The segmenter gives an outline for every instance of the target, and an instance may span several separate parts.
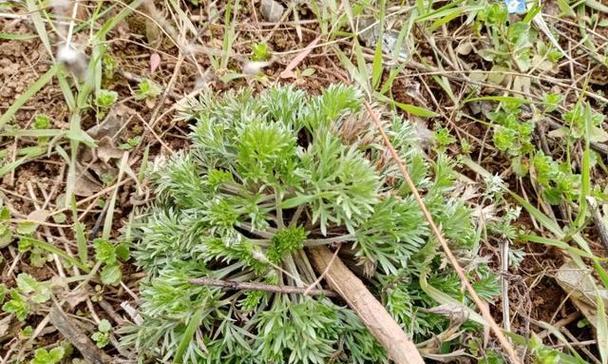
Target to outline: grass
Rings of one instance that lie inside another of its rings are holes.
[[[55,301],[64,302],[74,295],[84,332],[92,336],[102,318],[112,322],[109,344],[100,349],[119,359],[138,355],[117,344],[122,334],[117,328],[136,321],[139,276],[128,256],[108,258],[133,241],[132,226],[154,200],[147,173],[171,151],[187,148],[188,121],[178,117],[180,106],[203,90],[192,88],[195,83],[216,92],[247,87],[257,91],[286,82],[318,94],[325,86],[339,81],[356,85],[377,108],[398,112],[415,125],[426,143],[426,158],[433,167],[439,165],[439,150],[458,166],[461,182],[453,195],[478,212],[480,256],[498,267],[508,266],[509,291],[501,295],[502,305],[489,306],[500,326],[512,328],[508,334],[515,346],[528,347],[524,360],[566,360],[608,363],[608,327],[606,316],[580,311],[580,320],[560,327],[559,320],[581,309],[568,298],[577,293],[557,288],[560,294],[550,299],[564,302],[561,312],[547,304],[527,312],[522,308],[551,293],[545,287],[559,287],[553,277],[565,261],[572,261],[580,271],[594,271],[596,296],[591,312],[604,313],[606,302],[599,297],[608,288],[607,255],[599,241],[587,200],[595,197],[606,220],[608,198],[605,136],[607,99],[602,90],[608,76],[605,45],[608,41],[608,11],[602,1],[551,0],[521,16],[505,13],[501,0],[412,1],[408,4],[386,1],[326,1],[287,6],[281,23],[267,24],[256,2],[233,1],[212,5],[189,1],[112,1],[73,6],[61,13],[37,0],[0,6],[1,41],[22,51],[9,56],[28,81],[19,94],[0,96],[1,178],[0,199],[12,216],[1,227],[9,231],[11,243],[1,249],[5,304],[22,272],[29,272],[41,282],[69,281],[53,292]],[[0,335],[2,361],[33,361],[35,350],[67,346],[65,341],[44,333],[50,301],[29,307],[28,318],[22,322],[0,310],[0,323],[8,323],[11,337]],[[497,342],[482,343],[458,337],[443,341],[444,347],[428,347],[430,355],[455,355],[461,348],[479,359],[505,358]],[[57,61],[56,52],[60,41],[68,39],[86,54],[86,73],[81,77]],[[421,287],[437,306],[452,304],[455,299],[428,279],[421,279]],[[48,219],[26,235],[17,232],[17,223],[34,210],[46,210]],[[249,55],[261,52],[273,63],[253,76],[242,71]],[[144,97],[132,97],[140,83],[125,79],[126,72],[153,83],[161,90]],[[509,250],[523,255],[523,263],[505,262],[494,234],[509,238]],[[32,126],[35,114],[50,114],[51,125],[39,130]],[[94,138],[86,131],[103,121],[113,132]],[[118,96],[109,107],[97,108],[95,98],[109,92]],[[302,54],[291,79],[278,77],[288,64]],[[473,306],[467,307],[469,319],[483,325],[488,323]],[[498,224],[515,207],[523,208],[520,217],[507,224]],[[148,59],[153,52],[162,56],[158,69],[151,73]],[[145,30],[158,32],[161,42],[148,45]],[[561,96],[552,108],[547,108],[546,95],[552,92]],[[103,59],[119,62],[116,74],[111,76]],[[28,58],[30,47],[44,49],[38,60]],[[501,186],[490,194],[487,182],[499,177]],[[538,286],[532,283],[544,271],[552,272]],[[181,342],[177,357],[184,355],[187,343]],[[195,333],[197,319],[184,329]],[[534,126],[529,134],[521,129],[524,123]],[[41,317],[45,324],[28,333]],[[510,317],[511,323],[500,323],[499,317]],[[510,315],[502,316],[501,307],[508,307]],[[72,19],[72,12],[87,15]],[[312,50],[305,48],[319,37]]]

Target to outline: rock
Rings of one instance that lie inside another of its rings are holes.
[[[260,10],[264,19],[270,22],[278,22],[282,17],[285,10],[284,6],[278,2],[274,0],[262,0],[260,6]]]

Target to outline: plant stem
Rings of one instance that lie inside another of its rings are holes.
[[[238,282],[231,280],[222,280],[205,277],[203,278],[190,279],[190,284],[217,287],[233,290],[254,290],[286,294],[303,294],[307,289],[306,287],[280,286],[253,282]],[[329,297],[339,297],[334,291],[322,289],[309,289],[308,294],[313,296],[322,295]]]
[[[289,225],[291,226],[295,226],[304,209],[304,206],[306,205],[299,205],[296,210],[290,221]]]
[[[282,197],[280,193],[275,189],[275,193],[274,194],[275,199],[276,221],[277,225],[279,229],[281,229],[285,227],[282,209],[280,205],[282,201]]]
[[[247,230],[250,233],[257,236],[261,237],[265,239],[271,239],[277,231],[276,229],[270,227],[266,227],[268,231],[260,231],[253,229],[252,225],[248,223],[242,222],[236,224],[237,227]]]
[[[294,260],[302,272],[306,279],[308,283],[315,282],[317,278],[314,270],[309,260],[304,251],[300,249],[293,254]]]
[[[298,286],[303,286],[304,284],[300,276],[300,274],[292,256],[293,255],[287,255],[284,260],[288,270],[294,278],[295,284]]]
[[[351,234],[342,235],[330,238],[312,239],[308,239],[304,240],[304,246],[309,247],[328,245],[334,244],[335,243],[339,243],[351,241],[355,240],[355,236]]]

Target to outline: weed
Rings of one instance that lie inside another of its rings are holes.
[[[137,90],[133,93],[136,100],[148,100],[153,99],[160,95],[162,91],[161,87],[153,81],[149,79],[142,79],[138,84]]]
[[[257,43],[252,46],[252,53],[251,60],[254,61],[268,61],[271,57],[272,56],[270,48],[266,43]]]
[[[37,282],[30,274],[22,273],[17,276],[17,287],[11,290],[10,291],[10,298],[2,307],[3,311],[14,314],[17,319],[23,322],[32,311],[33,305],[47,302],[51,297],[50,283],[44,282]]]
[[[129,138],[128,138],[126,142],[125,143],[121,143],[118,147],[123,150],[130,150],[136,147],[141,144],[142,140],[142,136],[137,136]]]
[[[436,128],[434,138],[436,145],[437,149],[440,153],[444,153],[448,146],[456,142],[456,138],[451,135],[448,129],[441,127],[437,129]]]
[[[50,128],[52,123],[51,119],[48,115],[44,114],[37,114],[34,118],[33,128],[36,129],[48,129]]]
[[[109,321],[103,318],[98,325],[97,331],[91,335],[91,339],[95,342],[97,347],[102,348],[108,345],[110,341],[110,336],[112,327]]]
[[[104,112],[114,105],[118,99],[118,92],[102,89],[97,93],[95,102],[96,106]]]
[[[128,247],[125,243],[114,244],[104,239],[96,239],[94,242],[95,254],[96,260],[103,264],[100,272],[100,276],[102,283],[110,285],[115,285],[119,283],[122,277],[122,273],[120,263],[122,261],[126,261],[129,257],[129,252]]]
[[[30,363],[31,364],[56,364],[60,363],[63,358],[65,354],[65,349],[60,346],[54,348],[49,351],[43,348],[35,350],[34,357]]]
[[[429,231],[410,194],[391,166],[379,162],[383,154],[372,137],[368,143],[346,145],[339,131],[359,119],[360,94],[352,88],[334,84],[316,98],[292,88],[271,89],[256,98],[247,92],[231,93],[218,101],[210,94],[193,101],[182,111],[182,118],[198,120],[192,132],[193,151],[175,155],[154,173],[158,201],[141,227],[141,236],[134,253],[137,262],[149,275],[141,287],[143,324],[128,329],[125,344],[133,344],[142,352],[152,354],[160,346],[160,355],[184,361],[265,362],[318,363],[338,354],[348,362],[385,362],[384,353],[353,312],[325,299],[244,290],[228,296],[219,290],[189,284],[190,279],[204,276],[277,285],[309,285],[317,275],[307,262],[306,247],[350,243],[355,258],[369,278],[378,281],[382,299],[406,331],[421,341],[447,328],[448,318],[419,310],[434,304],[425,288],[421,289],[420,278],[462,303],[467,301],[456,275],[440,264],[441,259],[434,242],[428,242]],[[427,188],[426,202],[456,248],[471,251],[477,235],[467,207],[448,197],[454,182],[451,163],[444,156],[431,170],[421,158],[412,129],[395,117],[390,132],[396,147],[414,168],[416,180]],[[470,278],[483,297],[490,299],[497,294],[497,281],[483,263],[469,267]],[[200,351],[193,335],[202,338],[207,351]],[[236,317],[252,317],[248,325]]]

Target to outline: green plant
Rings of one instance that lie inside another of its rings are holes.
[[[109,285],[115,285],[119,283],[122,277],[121,262],[127,260],[129,257],[129,251],[128,246],[124,243],[115,244],[103,239],[95,239],[94,244],[95,256],[98,262],[102,263],[100,274],[101,283]]]
[[[100,89],[96,96],[95,103],[100,110],[104,112],[114,105],[118,99],[118,92],[104,89]]]
[[[543,196],[550,204],[559,204],[564,197],[568,201],[573,201],[576,197],[580,187],[581,179],[581,175],[572,173],[571,167],[566,163],[559,163],[555,161],[550,157],[539,151],[534,157],[533,162],[536,180],[542,188]]]
[[[494,144],[497,149],[508,154],[511,158],[511,165],[515,173],[519,176],[525,176],[528,172],[528,157],[536,150],[532,142],[532,134],[535,128],[534,124],[528,121],[524,121],[520,119],[521,109],[521,104],[517,102],[505,102],[500,104],[497,110],[489,114],[490,119],[495,123],[493,138]]]
[[[17,286],[20,292],[27,295],[32,302],[37,303],[43,303],[49,300],[51,296],[50,284],[46,282],[39,282],[34,278],[30,275],[26,273],[22,273],[17,276]]]
[[[531,24],[533,17],[536,13],[535,9],[529,10],[526,17],[519,21],[513,21],[509,18],[508,10],[503,2],[492,2],[478,11],[473,28],[478,32],[485,28],[488,36],[484,42],[485,47],[479,51],[479,55],[485,60],[494,63],[493,69],[499,73],[504,70],[517,69],[521,72],[526,72],[534,68],[549,70],[563,55],[561,51],[547,44],[541,40],[538,33]]]
[[[543,96],[543,103],[544,111],[548,112],[552,112],[556,110],[564,98],[560,95],[555,93],[548,93]]]
[[[34,330],[32,326],[28,325],[27,325],[20,330],[18,334],[19,338],[23,339],[27,339],[32,337]]]
[[[153,81],[149,79],[142,79],[138,84],[138,89],[134,92],[134,96],[136,100],[140,100],[153,99],[160,95],[162,91],[161,87]]]
[[[52,256],[47,252],[37,246],[31,238],[27,236],[24,236],[19,239],[18,247],[19,253],[29,253],[29,261],[32,266],[37,267],[41,267],[47,262],[52,260]]]
[[[102,60],[103,75],[102,75],[104,80],[112,80],[114,76],[116,70],[118,66],[116,59],[108,52],[107,51],[103,53]]]
[[[271,51],[269,46],[265,43],[255,43],[252,47],[252,53],[251,60],[254,61],[268,61],[271,57]]]
[[[48,129],[50,128],[52,123],[50,118],[48,115],[44,114],[38,114],[34,117],[34,121],[33,125],[34,129]]]
[[[5,206],[0,209],[0,248],[4,247],[11,243],[13,239],[13,234],[10,223],[10,211]]]
[[[512,170],[520,177],[526,176],[532,168],[532,180],[538,184],[543,196],[548,203],[556,205],[564,201],[575,201],[580,194],[581,180],[581,174],[574,173],[570,160],[570,150],[573,143],[584,143],[586,138],[590,141],[608,141],[608,135],[602,128],[604,116],[593,111],[588,103],[582,102],[577,102],[572,109],[561,115],[567,126],[558,131],[567,142],[566,160],[562,161],[544,153],[533,144],[532,137],[536,125],[531,121],[522,120],[522,102],[517,100],[501,102],[495,111],[488,114],[494,124],[493,141],[496,148],[510,157]],[[561,100],[560,95],[549,93],[544,96],[542,105],[544,114],[557,110]]]
[[[110,341],[110,336],[112,327],[109,321],[103,318],[98,325],[98,330],[92,334],[91,339],[96,343],[97,347],[102,348],[108,345]]]
[[[133,136],[135,137],[128,138],[126,142],[119,145],[119,149],[126,150],[130,150],[136,147],[140,144],[142,140],[142,136]]]
[[[49,351],[43,348],[36,349],[34,357],[29,364],[56,364],[60,362],[63,358],[65,354],[65,349],[60,346],[54,348]]]
[[[4,312],[14,314],[16,318],[20,321],[25,321],[30,312],[28,304],[24,296],[20,294],[17,290],[10,290],[10,300],[9,300],[3,304],[2,309]]]
[[[608,141],[608,135],[602,128],[605,116],[600,113],[594,112],[590,104],[586,102],[577,102],[571,110],[564,113],[562,117],[568,126],[568,136],[574,140],[584,139],[586,128],[589,128],[589,137],[591,141],[595,141],[604,142]]]
[[[39,282],[30,275],[25,273],[22,273],[17,276],[17,287],[11,290],[10,291],[10,298],[2,307],[3,311],[14,314],[19,321],[24,321],[30,313],[33,305],[47,302],[51,297],[50,283],[46,282]]]
[[[447,128],[441,127],[434,131],[435,142],[437,146],[438,151],[445,152],[448,146],[456,142],[456,138],[452,136]]]
[[[7,289],[5,284],[0,284],[0,304],[4,302],[5,294],[6,296]]]
[[[379,134],[361,112],[361,93],[350,87],[335,84],[315,98],[293,88],[273,88],[257,97],[246,91],[226,94],[221,100],[208,93],[186,104],[179,117],[197,120],[192,132],[193,145],[190,151],[178,153],[156,167],[153,177],[156,188],[156,204],[140,224],[139,239],[133,253],[139,266],[148,274],[141,287],[143,324],[127,328],[124,344],[135,346],[142,355],[161,356],[185,363],[323,363],[331,360],[347,363],[387,362],[384,352],[353,312],[326,298],[258,291],[227,292],[189,282],[199,277],[306,287],[320,276],[311,266],[306,253],[308,247],[345,245],[346,257],[353,265],[360,265],[372,289],[406,331],[419,340],[427,340],[450,326],[449,318],[425,310],[436,305],[431,289],[439,290],[464,305],[470,304],[455,273],[442,263],[442,257],[408,188],[393,164],[387,162]],[[459,255],[475,257],[478,235],[468,207],[452,196],[455,178],[452,162],[442,154],[434,164],[426,163],[412,127],[395,116],[386,129],[399,154],[406,160],[417,185],[426,191],[425,202]],[[466,271],[481,295],[489,300],[497,291],[497,281],[480,259],[471,259]],[[450,345],[459,346],[457,338]],[[464,330],[475,330],[473,324]]]

